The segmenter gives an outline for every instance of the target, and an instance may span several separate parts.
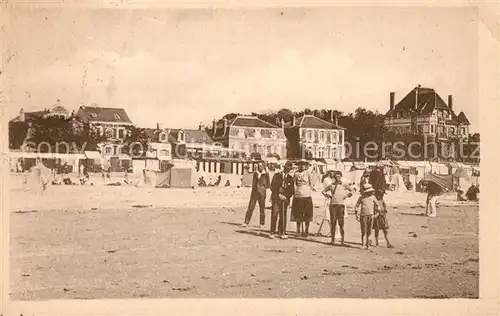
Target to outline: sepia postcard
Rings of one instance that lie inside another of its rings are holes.
[[[1,202],[2,278],[0,315],[139,315],[327,315],[498,315],[498,214],[499,24],[500,4],[490,1],[354,3],[220,2],[32,2],[2,2],[0,87],[2,128]]]

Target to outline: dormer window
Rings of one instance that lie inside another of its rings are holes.
[[[119,115],[116,113],[115,112],[114,117],[116,120],[120,120],[121,119]]]
[[[161,142],[165,142],[166,140],[166,134],[162,132],[161,134],[160,132],[159,138]]]
[[[91,113],[91,117],[94,118],[98,117],[97,116],[97,114],[95,113]]]

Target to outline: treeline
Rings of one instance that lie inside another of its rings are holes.
[[[64,119],[54,117],[38,118],[25,122],[9,122],[9,149],[20,149],[24,146],[23,150],[29,150],[42,152],[75,153],[84,150],[97,150],[97,144],[105,140],[105,137],[97,130],[93,129],[90,125],[75,118]]]
[[[303,115],[312,115],[333,123],[338,122],[338,125],[346,129],[345,134],[345,139],[347,155],[346,160],[365,160],[372,161],[385,159],[406,160],[414,161],[419,160],[444,161],[471,162],[479,163],[479,145],[480,137],[477,133],[469,136],[467,142],[456,139],[451,139],[445,142],[434,139],[426,139],[423,135],[405,134],[398,134],[387,129],[384,125],[384,114],[359,107],[352,113],[346,113],[334,110],[315,110],[307,109],[295,112],[288,109],[282,109],[276,112],[256,113],[254,112],[250,114],[277,126],[282,119],[286,123],[292,121],[294,116],[298,118]],[[230,113],[222,117],[229,120],[245,113]]]

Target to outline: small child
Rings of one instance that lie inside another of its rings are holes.
[[[373,224],[374,208],[378,206],[378,202],[374,195],[374,191],[373,187],[369,184],[364,184],[363,188],[363,192],[356,204],[355,209],[355,215],[357,220],[360,221],[361,233],[361,244],[365,249],[369,249],[369,240]],[[358,209],[360,206],[360,211],[358,216]]]
[[[375,235],[375,246],[379,246],[379,230],[383,231],[386,242],[388,248],[395,248],[388,239],[388,232],[389,226],[387,218],[387,210],[386,205],[383,199],[378,199],[378,202],[375,208],[374,214],[374,218],[373,227]]]

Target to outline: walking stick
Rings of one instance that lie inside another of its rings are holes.
[[[286,235],[286,227],[285,208],[285,202],[283,199],[281,202],[281,208],[282,226],[282,230],[281,235],[284,236]]]

